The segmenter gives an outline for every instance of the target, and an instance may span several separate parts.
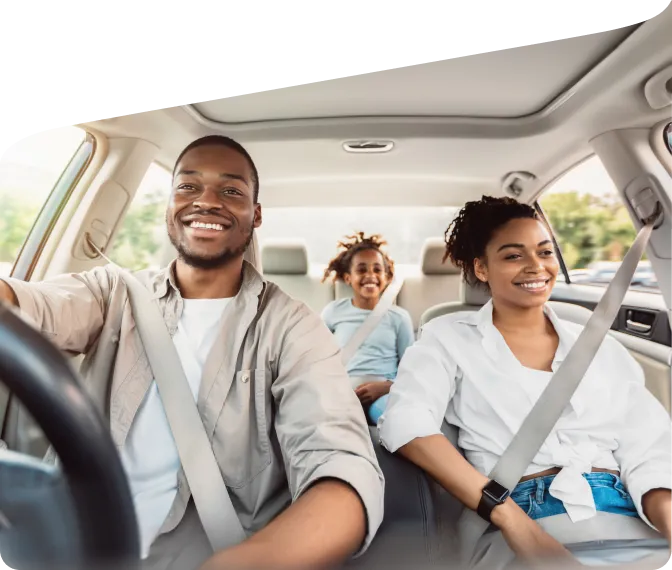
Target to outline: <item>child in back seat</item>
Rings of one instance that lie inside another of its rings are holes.
[[[325,271],[323,281],[332,277],[334,281],[341,280],[352,287],[353,298],[337,299],[326,306],[322,313],[323,321],[335,336],[340,347],[344,347],[377,305],[383,292],[394,277],[394,263],[381,248],[387,243],[378,235],[365,236],[362,231],[353,236],[348,236],[338,244],[341,251],[329,264]],[[354,389],[367,413],[368,419],[375,424],[385,408],[388,393],[396,375],[398,365],[405,351],[414,341],[414,332],[411,317],[407,311],[394,305],[387,312],[375,328],[363,342],[346,365],[350,377],[375,376],[381,380],[362,383]]]

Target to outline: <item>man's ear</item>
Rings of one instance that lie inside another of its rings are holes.
[[[254,213],[253,226],[255,229],[260,227],[262,224],[262,208],[260,203],[256,203],[254,207]]]

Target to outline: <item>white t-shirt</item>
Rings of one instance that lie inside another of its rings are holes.
[[[144,399],[133,422],[121,453],[122,462],[128,476],[140,532],[142,559],[147,557],[151,546],[167,516],[177,493],[177,475],[180,465],[177,449],[169,425],[155,382],[153,382]],[[198,395],[204,364],[218,334],[223,312],[230,298],[218,299],[184,299],[184,308],[173,340],[195,400]]]

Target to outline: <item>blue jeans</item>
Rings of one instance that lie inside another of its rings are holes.
[[[636,507],[620,478],[614,474],[601,472],[584,473],[583,476],[591,486],[596,508],[599,511],[635,517],[639,517]],[[551,496],[548,490],[555,476],[550,475],[529,480],[518,484],[512,492],[511,497],[532,519],[538,519],[550,516],[566,513],[563,503],[559,500]]]
[[[377,425],[378,420],[385,410],[389,394],[386,394],[373,402],[369,408],[368,413],[370,421],[375,425]]]

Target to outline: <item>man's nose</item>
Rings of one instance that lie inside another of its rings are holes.
[[[204,210],[217,209],[221,209],[221,202],[218,194],[214,189],[206,187],[200,195],[195,199],[193,203],[194,207]]]

